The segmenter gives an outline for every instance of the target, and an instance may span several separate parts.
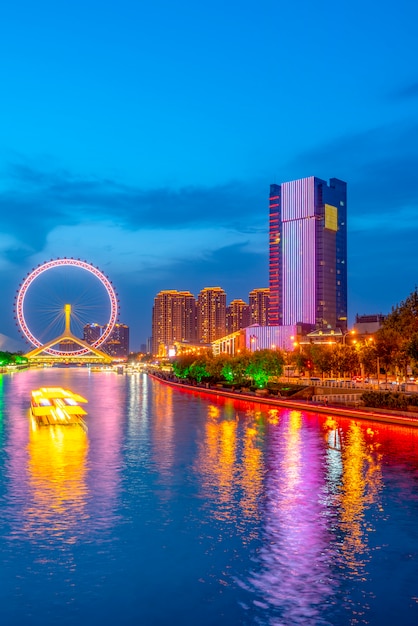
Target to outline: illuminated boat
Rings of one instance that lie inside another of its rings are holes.
[[[31,415],[38,425],[77,425],[86,426],[83,417],[87,412],[80,404],[89,402],[85,398],[68,390],[58,387],[44,387],[31,392]]]

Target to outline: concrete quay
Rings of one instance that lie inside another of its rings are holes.
[[[326,396],[320,396],[325,399],[318,402],[296,398],[279,398],[269,395],[258,395],[254,392],[233,391],[211,386],[206,383],[193,385],[176,380],[161,373],[152,372],[148,371],[148,375],[152,379],[176,389],[203,394],[207,394],[254,403],[306,411],[350,418],[375,421],[418,428],[418,411],[393,411],[386,409],[380,409],[364,407],[351,407],[326,403]]]

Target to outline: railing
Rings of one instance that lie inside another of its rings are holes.
[[[359,384],[353,381],[343,380],[334,380],[315,378],[310,379],[308,378],[302,378],[299,382],[306,385],[313,386],[321,387],[334,388],[355,389],[360,388]]]
[[[313,396],[312,397],[312,402],[315,402],[323,404],[328,404],[330,403],[360,406],[362,403],[360,399],[360,394],[318,394]]]

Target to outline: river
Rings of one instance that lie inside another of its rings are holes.
[[[316,414],[175,390],[142,374],[95,373],[83,368],[44,368],[0,376],[0,461],[1,533],[0,616],[4,626],[99,625],[265,626],[322,625],[417,625],[418,616],[418,429]],[[41,386],[64,386],[88,398],[87,432],[78,426],[33,428],[29,419],[30,391]]]

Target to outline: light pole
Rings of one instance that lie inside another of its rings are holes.
[[[299,376],[300,376],[302,367],[302,347],[299,341],[294,341],[295,338],[293,336],[289,338],[293,341],[293,347],[295,351],[297,347],[298,349],[299,347],[299,356],[297,360],[297,364]]]
[[[352,331],[347,331],[342,334],[342,344],[345,345],[346,345],[346,338],[348,334],[354,335],[356,331],[354,330],[350,330]]]

